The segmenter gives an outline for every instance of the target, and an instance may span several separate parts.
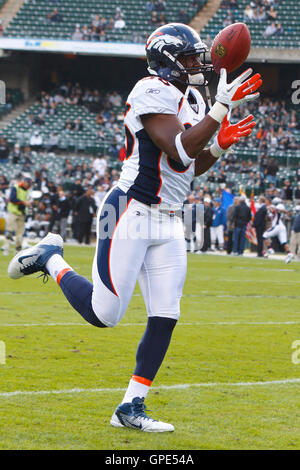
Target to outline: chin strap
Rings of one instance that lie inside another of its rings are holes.
[[[193,74],[188,74],[188,77],[189,85],[201,86],[205,84],[205,79],[203,73],[199,73],[192,75]]]
[[[212,107],[212,102],[211,97],[210,90],[208,85],[205,85],[205,92],[207,100],[207,102],[210,110]]]

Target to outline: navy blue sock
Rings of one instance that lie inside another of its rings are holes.
[[[171,340],[172,333],[177,321],[169,318],[159,317],[150,317],[148,320],[147,326],[144,334],[138,347],[136,357],[136,367],[134,373],[134,375],[145,378],[152,381],[157,373],[164,358]]]
[[[91,300],[92,298],[93,284],[83,277],[79,275],[73,271],[69,271],[65,273],[61,279],[59,284],[65,296],[74,309],[88,322],[94,326],[102,328],[106,327],[98,318],[94,312],[92,306]]]

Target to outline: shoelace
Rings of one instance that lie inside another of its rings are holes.
[[[48,272],[44,271],[36,278],[38,279],[42,277],[43,278],[42,281],[43,279],[43,284],[46,284],[47,283],[49,279],[49,275]]]
[[[145,419],[151,420],[152,421],[156,421],[153,419],[146,415],[145,410],[150,411],[152,410],[147,409],[146,406],[143,402],[143,401],[137,403],[134,403],[133,407],[134,411],[134,412],[136,415]]]

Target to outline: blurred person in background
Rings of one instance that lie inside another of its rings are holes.
[[[212,225],[210,229],[211,241],[211,251],[215,251],[216,242],[218,242],[218,247],[221,252],[224,248],[224,231],[226,224],[226,213],[225,209],[221,205],[221,198],[216,198],[213,202],[213,216]]]
[[[90,239],[93,216],[95,216],[97,211],[97,207],[95,201],[93,197],[94,193],[93,189],[90,186],[85,193],[85,194],[80,197],[77,201],[75,207],[75,215],[78,216],[79,233],[78,238],[79,243],[82,243],[84,239],[86,244],[90,244]]]
[[[234,203],[228,208],[226,216],[227,216],[227,237],[228,235],[227,248],[226,250],[228,255],[232,253],[233,245],[234,221],[234,217],[235,211],[236,206],[238,205],[240,201],[239,197],[235,197],[234,199]]]
[[[203,201],[204,205],[204,229],[203,234],[204,238],[203,245],[201,251],[205,252],[210,249],[211,241],[210,233],[210,229],[212,224],[213,216],[213,210],[211,206],[211,199],[209,196],[205,196]]]
[[[290,246],[291,252],[295,260],[299,260],[299,257],[298,252],[300,255],[300,207],[299,205],[295,207],[296,215],[293,222],[292,230],[291,235]]]
[[[28,207],[32,204],[29,200],[29,192],[32,182],[30,178],[23,178],[12,187],[7,206],[8,215],[6,228],[5,239],[2,249],[5,256],[8,256],[11,242],[13,242],[13,234],[15,234],[15,248],[17,252],[21,251],[25,227],[26,213],[26,207]]]
[[[266,228],[266,220],[267,212],[266,199],[263,195],[259,199],[259,204],[260,204],[259,208],[255,213],[253,225],[256,231],[257,243],[257,256],[259,257],[263,257],[263,233],[265,232]]]
[[[250,207],[246,204],[246,200],[245,196],[241,196],[238,203],[235,208],[233,220],[234,225],[233,244],[234,255],[243,255],[245,247],[246,239],[246,228],[252,217]]]

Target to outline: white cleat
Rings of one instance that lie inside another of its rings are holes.
[[[170,424],[155,420],[147,416],[145,412],[146,407],[144,404],[144,398],[135,397],[131,403],[124,403],[118,406],[113,415],[111,419],[110,424],[115,427],[127,427],[133,429],[139,430],[145,432],[170,432],[174,431],[174,426]]]
[[[63,256],[63,240],[61,236],[57,234],[50,233],[34,246],[21,251],[14,256],[8,267],[8,274],[11,279],[19,279],[25,275],[29,275],[42,270],[47,275],[47,271],[45,267],[46,263],[50,257],[56,254]]]
[[[285,259],[285,263],[287,264],[291,263],[291,262],[293,259],[293,255],[292,253],[288,253],[288,254]]]

